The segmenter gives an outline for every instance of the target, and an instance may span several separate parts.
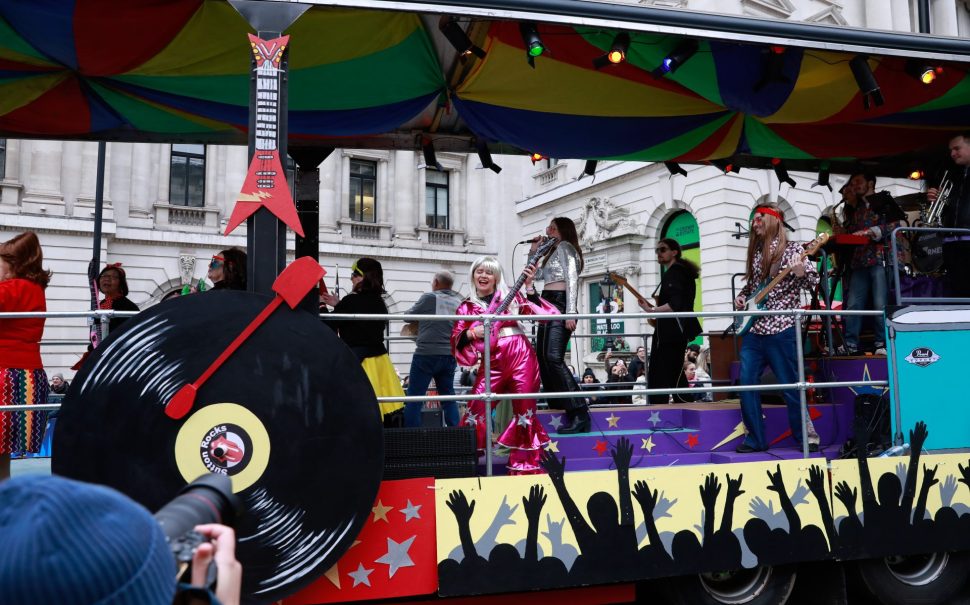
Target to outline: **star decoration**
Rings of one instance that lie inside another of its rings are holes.
[[[616,416],[611,412],[610,416],[607,419],[609,427],[618,428],[618,423],[621,418]]]
[[[856,387],[849,387],[849,389],[853,394],[857,396],[861,394],[869,394],[882,395],[889,387],[859,386]],[[870,371],[867,363],[865,363],[861,380],[866,381],[872,380]]]
[[[405,523],[413,519],[421,519],[420,510],[422,507],[422,505],[413,505],[409,498],[407,501],[407,506],[399,511],[400,512],[405,515]]]
[[[530,418],[525,414],[517,415],[517,424],[522,427],[528,427],[530,424]]]
[[[685,443],[692,449],[698,444],[699,440],[697,434],[689,434]]]
[[[332,585],[339,589],[341,588],[339,575],[339,560],[337,564],[336,562],[324,575],[326,579],[330,581]]]
[[[469,426],[475,426],[479,423],[479,419],[477,415],[473,414],[468,414],[464,420],[464,425]]]
[[[360,562],[356,571],[350,572],[348,574],[354,581],[353,588],[363,583],[367,586],[371,586],[368,576],[375,570],[364,568],[363,564]]]
[[[658,411],[653,411],[649,417],[648,420],[654,427],[661,422],[660,415]]]
[[[593,448],[597,452],[600,457],[607,451],[608,445],[606,441],[598,440]]]
[[[558,443],[559,442],[550,440],[547,445],[546,449],[551,452],[554,453],[559,453],[558,447]]]
[[[561,415],[553,416],[553,419],[549,421],[549,425],[557,431],[563,424],[563,420]]]
[[[642,444],[641,449],[647,449],[648,453],[652,453],[652,449],[657,446],[652,442],[652,434],[647,438],[642,438]]]
[[[388,552],[374,562],[385,564],[389,566],[389,577],[393,577],[396,572],[401,568],[414,566],[414,563],[408,555],[408,551],[416,537],[412,536],[401,543],[396,542],[390,538],[387,538],[387,544]]]
[[[390,522],[387,518],[387,513],[394,509],[394,507],[384,506],[381,500],[378,500],[377,504],[372,508],[372,512],[374,516],[373,522],[380,520],[390,523]]]

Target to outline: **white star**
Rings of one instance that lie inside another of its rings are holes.
[[[526,415],[529,419],[530,418],[533,416],[533,412],[531,409],[527,409],[525,413],[525,417]]]
[[[464,424],[467,426],[476,426],[478,423],[478,419],[477,415],[473,414],[469,414],[466,418]]]
[[[549,422],[550,426],[554,428],[557,431],[562,426],[563,422],[561,414],[553,417],[553,419]]]
[[[413,505],[410,500],[407,500],[407,506],[399,511],[405,515],[405,523],[413,519],[421,519],[420,510],[423,505]]]
[[[400,568],[414,566],[414,564],[408,554],[409,549],[416,537],[414,535],[400,544],[387,537],[387,544],[388,552],[374,562],[385,564],[389,566],[389,577],[392,577]]]
[[[653,411],[648,419],[648,421],[652,423],[655,426],[659,423],[661,422],[660,416],[658,411]]]
[[[372,569],[365,569],[362,563],[359,563],[358,569],[353,572],[349,572],[348,574],[354,581],[353,588],[360,584],[364,584],[370,587],[369,576],[374,570]]]
[[[529,417],[525,414],[517,415],[517,425],[524,427],[528,427],[530,423]]]

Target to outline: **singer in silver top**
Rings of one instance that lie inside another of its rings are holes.
[[[536,277],[544,282],[542,298],[557,307],[561,313],[577,313],[579,290],[579,274],[584,266],[575,225],[571,219],[564,217],[555,217],[546,228],[546,236],[560,240],[546,258]],[[580,391],[573,374],[568,369],[564,360],[567,344],[576,326],[575,318],[548,322],[540,322],[537,334],[537,351],[543,388],[547,392],[561,392]],[[584,397],[548,399],[549,406],[566,412],[567,424],[559,429],[559,433],[575,433],[590,431],[590,418]],[[532,242],[532,251],[538,247],[540,237]]]

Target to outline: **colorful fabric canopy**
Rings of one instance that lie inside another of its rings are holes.
[[[425,24],[437,22],[413,13],[313,6],[284,33],[290,34],[289,131],[292,143],[395,147],[424,133],[467,140],[474,135],[505,151],[539,152],[550,157],[695,162],[734,157],[754,163],[776,157],[802,163],[909,157],[920,150],[940,150],[952,132],[970,129],[970,85],[965,64],[947,63],[934,84],[924,85],[907,72],[906,58],[874,55],[867,58],[886,103],[867,110],[849,64],[854,54],[795,47],[779,48],[725,40],[698,40],[697,51],[675,71],[658,78],[653,72],[686,38],[656,33],[632,33],[625,63],[595,69],[593,61],[610,49],[616,31],[539,23],[538,31],[548,49],[530,68],[517,22],[487,22],[482,44],[488,55],[472,64],[462,80],[452,81],[453,50],[439,33],[426,31]],[[0,0],[0,136],[105,139],[134,141],[167,140],[245,143],[249,108],[248,24],[225,0],[32,0]]]

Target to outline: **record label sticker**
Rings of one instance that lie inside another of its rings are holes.
[[[207,472],[223,474],[231,478],[234,492],[238,493],[255,483],[262,475],[268,465],[270,453],[270,441],[267,431],[257,416],[242,406],[231,403],[217,403],[199,409],[184,422],[177,435],[175,445],[175,458],[179,471],[187,483]]]

